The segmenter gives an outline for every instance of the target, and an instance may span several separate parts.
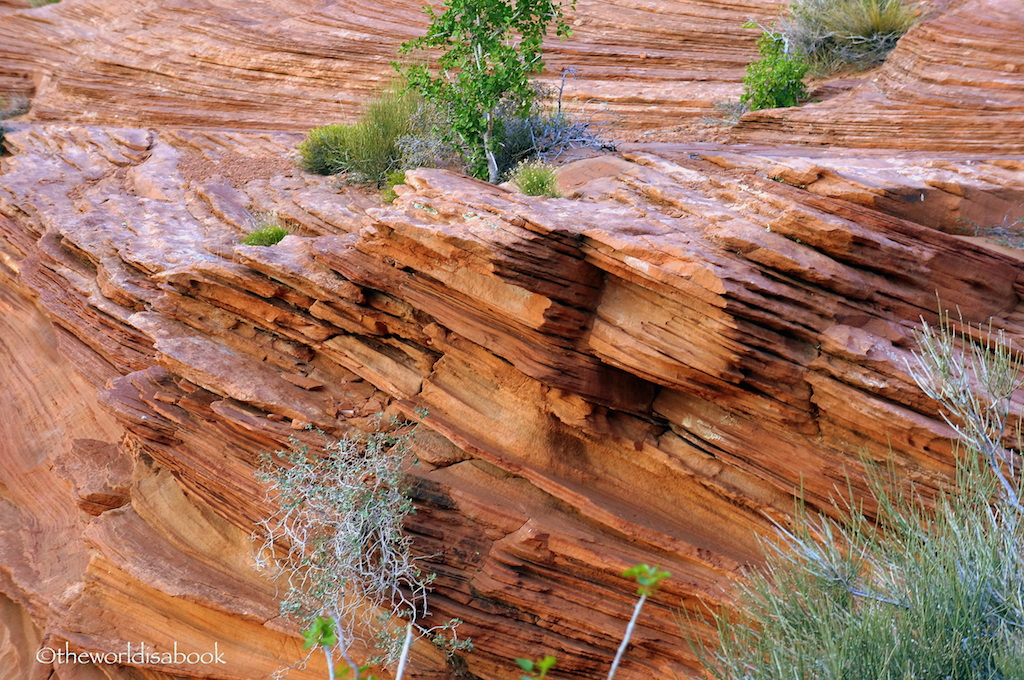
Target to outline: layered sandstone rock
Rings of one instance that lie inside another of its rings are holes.
[[[0,89],[35,90],[33,120],[125,125],[223,126],[235,129],[304,129],[327,122],[343,122],[356,116],[367,95],[395,74],[391,66],[400,43],[422,33],[427,22],[418,0],[338,3],[315,0],[259,2],[192,0],[125,2],[79,0],[9,13],[0,24]],[[609,106],[624,127],[674,126],[679,118],[706,111],[712,101],[736,96],[744,67],[754,53],[755,32],[740,27],[750,17],[768,20],[782,3],[670,0],[651,4],[616,0],[581,0],[569,17],[575,35],[565,42],[550,42],[547,77],[553,81],[566,67],[579,70],[565,92],[587,116]]]
[[[820,144],[879,149],[920,149],[982,153],[1024,153],[1024,46],[1019,38],[1024,22],[1016,0],[975,0],[956,2],[910,29],[874,76],[848,92],[818,104],[745,114],[734,138],[746,141]]]
[[[414,171],[394,206],[338,181],[301,173],[288,159],[303,127],[350,114],[385,72],[394,47],[421,26],[416,4],[235,3],[66,1],[35,10],[0,9],[0,74],[5,87],[34,92],[33,110],[7,133],[0,177],[0,402],[0,666],[10,678],[261,678],[304,657],[295,624],[278,616],[276,587],[251,565],[250,532],[271,507],[253,473],[260,452],[372,428],[380,411],[420,420],[409,479],[418,510],[407,526],[436,580],[430,599],[434,624],[458,616],[477,650],[452,661],[422,640],[414,646],[414,677],[510,678],[515,656],[557,654],[560,678],[603,678],[633,606],[634,588],[619,574],[637,561],[658,564],[674,572],[646,610],[618,678],[633,680],[691,674],[696,660],[674,614],[728,601],[726,585],[759,557],[755,537],[791,516],[795,489],[826,511],[837,486],[863,489],[859,455],[886,460],[927,492],[947,484],[952,466],[949,430],[906,375],[916,324],[935,315],[937,302],[1021,337],[1024,276],[1018,251],[960,234],[963,221],[988,226],[1021,218],[1024,164],[1013,141],[1018,92],[994,75],[1020,49],[999,28],[1015,21],[996,0],[960,3],[908,35],[879,77],[889,101],[905,93],[897,118],[858,91],[799,111],[749,114],[733,134],[762,144],[623,145],[620,154],[583,160],[560,171],[566,199],[535,199],[439,170]],[[587,61],[581,96],[601,95],[638,125],[668,126],[735,88],[752,45],[735,27],[761,3],[581,3],[574,40],[553,46],[552,68]],[[40,649],[120,654],[129,643],[157,650],[220,651],[225,664],[38,662]],[[273,211],[294,234],[270,248],[240,245],[256,213]],[[880,120],[899,120],[914,152],[802,148],[780,142],[841,139],[851,147],[888,147],[894,135]],[[972,8],[988,28],[953,56],[947,37]],[[288,677],[325,677],[322,660]],[[966,89],[945,97],[957,72]]]
[[[721,598],[724,583],[758,555],[753,536],[792,512],[792,491],[802,483],[809,501],[820,506],[856,470],[859,450],[880,461],[892,452],[901,471],[927,488],[943,485],[951,466],[948,432],[905,375],[912,327],[941,301],[1017,333],[1020,261],[979,244],[879,212],[849,187],[840,198],[791,186],[800,169],[825,160],[731,148],[641,147],[567,166],[562,183],[574,199],[536,200],[442,171],[415,171],[393,207],[270,160],[288,153],[289,135],[157,131],[31,124],[10,135],[3,187],[6,286],[23,317],[3,335],[9,353],[47,364],[53,388],[10,364],[5,380],[34,397],[76,405],[67,413],[45,413],[24,402],[9,405],[34,425],[12,429],[7,477],[32,464],[49,470],[54,497],[41,508],[38,491],[12,496],[5,589],[49,642],[65,640],[83,650],[120,650],[127,642],[223,649],[232,663],[225,677],[259,677],[302,656],[288,624],[276,617],[274,589],[249,565],[249,531],[269,509],[252,473],[258,452],[282,446],[307,423],[334,435],[362,425],[389,404],[408,415],[426,409],[415,449],[423,464],[410,470],[420,511],[408,525],[438,578],[431,599],[436,618],[460,617],[478,649],[467,657],[469,672],[487,678],[507,675],[510,658],[537,648],[557,654],[566,677],[592,677],[604,668],[631,609],[631,588],[618,574],[634,562],[660,563],[675,573],[646,614],[621,677],[640,678],[687,671],[694,660],[671,612]],[[239,246],[248,213],[274,208],[298,232],[272,248]],[[881,169],[861,159],[860,187],[910,171],[912,160]],[[54,539],[69,553],[52,578],[32,571]],[[447,673],[437,653],[424,643],[416,649],[419,673]],[[48,359],[25,346],[52,337]],[[767,162],[790,184],[758,175]],[[203,675],[203,668],[162,668]],[[953,155],[943,168],[963,168]]]

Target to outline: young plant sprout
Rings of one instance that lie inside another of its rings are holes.
[[[520,680],[542,680],[547,677],[547,672],[556,664],[556,657],[549,655],[540,660],[536,661],[523,658],[518,658],[514,660],[527,675],[522,675]]]
[[[616,654],[606,680],[613,680],[633,632],[640,613],[647,598],[658,588],[661,581],[671,576],[670,572],[662,570],[656,566],[652,567],[646,564],[637,564],[623,572],[623,576],[635,578],[639,586],[637,592],[640,598],[636,604],[631,618],[627,626],[625,634]]]

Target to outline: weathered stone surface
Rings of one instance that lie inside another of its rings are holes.
[[[858,481],[857,451],[882,460],[890,449],[900,470],[926,487],[942,486],[950,470],[949,431],[905,376],[911,330],[920,315],[933,315],[936,294],[977,322],[988,318],[1016,333],[1023,273],[1019,261],[989,247],[875,210],[868,194],[814,190],[822,162],[794,150],[773,152],[715,147],[636,147],[617,160],[593,159],[565,168],[563,185],[576,199],[536,200],[442,171],[416,171],[395,206],[372,208],[317,178],[252,176],[224,190],[220,174],[198,173],[184,161],[197,138],[155,131],[144,138],[151,149],[165,146],[158,173],[118,154],[133,132],[66,126],[15,131],[2,195],[10,287],[36,293],[41,310],[72,340],[64,353],[81,363],[82,391],[101,395],[106,436],[85,436],[75,415],[73,455],[91,451],[96,471],[88,475],[59,462],[68,515],[49,530],[79,555],[61,571],[75,588],[55,610],[49,592],[24,575],[34,622],[51,637],[87,650],[110,650],[134,640],[162,648],[175,640],[201,651],[219,641],[236,661],[226,677],[259,677],[297,657],[292,628],[276,622],[273,590],[247,565],[248,533],[268,507],[251,471],[258,451],[284,446],[298,424],[342,434],[392,402],[407,414],[423,408],[422,467],[411,470],[420,511],[408,525],[438,577],[431,605],[437,617],[458,616],[477,644],[468,668],[480,677],[506,676],[509,659],[532,647],[556,652],[567,675],[590,678],[606,665],[631,605],[630,588],[617,573],[638,560],[663,564],[677,575],[653,601],[622,674],[635,679],[685,671],[694,661],[670,613],[701,598],[717,601],[727,580],[758,556],[752,536],[791,513],[793,491],[801,482],[811,504],[823,505],[848,474]],[[269,249],[236,245],[249,207],[270,199],[308,232]],[[911,163],[870,165],[846,171],[850,187],[907,176]],[[418,672],[443,671],[435,652],[418,647]],[[127,601],[167,618],[159,627],[142,624]],[[150,175],[161,198],[130,191],[140,175]],[[136,462],[131,482],[113,472],[125,455]],[[35,176],[49,162],[52,190],[40,192]],[[760,177],[766,166],[808,189]],[[935,172],[963,170],[963,161],[950,155]],[[349,207],[306,212],[333,200]],[[41,513],[20,502],[11,512]]]
[[[970,0],[950,3],[944,11],[937,11],[909,31],[874,76],[849,91],[821,103],[790,109],[767,110],[744,115],[732,138],[744,141],[821,144],[874,149],[919,149],[981,153],[1021,153],[1024,149],[1024,46],[1019,38],[1024,22],[1016,0]]]
[[[1020,91],[1005,65],[1021,61],[1011,3],[986,0],[953,3],[906,37],[876,81],[799,111],[750,113],[730,135],[749,144],[638,144],[560,170],[565,199],[534,199],[439,170],[412,171],[396,204],[297,170],[288,158],[302,128],[348,114],[382,75],[395,45],[423,21],[415,4],[225,3],[67,1],[35,10],[0,8],[0,84],[35,93],[34,108],[6,134],[0,190],[0,575],[0,677],[81,678],[263,677],[303,657],[296,626],[278,616],[275,588],[251,567],[248,536],[271,506],[252,473],[259,453],[371,427],[380,411],[421,419],[408,478],[419,510],[406,525],[436,578],[431,623],[458,616],[477,647],[453,668],[425,641],[414,645],[414,678],[507,678],[515,656],[555,653],[561,678],[603,677],[632,608],[634,589],[619,574],[634,562],[658,563],[674,573],[646,610],[618,678],[632,680],[690,675],[696,662],[673,613],[729,600],[723,586],[759,559],[754,536],[791,517],[795,488],[826,510],[837,485],[864,488],[858,455],[887,459],[926,492],[948,484],[952,463],[949,430],[906,374],[914,326],[942,303],[1021,338],[1024,327],[1021,251],[962,234],[964,223],[1007,224],[1023,215],[1024,161],[1019,154]],[[742,65],[753,53],[749,35],[736,28],[748,14],[768,17],[776,6],[680,2],[643,5],[598,0],[580,5],[574,39],[552,46],[552,69],[585,61],[576,96],[606,98],[637,127],[670,127],[736,91]],[[224,667],[36,663],[37,650],[65,645],[78,652],[118,653],[129,643],[224,652]],[[294,234],[270,249],[239,244],[256,213],[275,210]],[[290,677],[325,677],[321,659]],[[852,149],[795,146],[839,140]],[[915,151],[884,151],[898,140]]]
[[[390,65],[398,45],[422,32],[426,22],[419,0],[353,3],[324,3],[319,0],[252,2],[193,0],[123,2],[82,0],[9,14],[0,25],[0,87],[35,90],[32,120],[118,125],[132,124],[245,129],[303,129],[329,121],[345,121],[354,116],[368,93],[394,75]],[[748,18],[769,19],[784,2],[663,0],[657,3],[635,3],[622,0],[582,0],[569,18],[574,34],[570,40],[549,42],[548,77],[553,81],[565,67],[580,70],[566,94],[590,114],[603,102],[617,113],[626,127],[675,126],[680,118],[706,112],[712,101],[737,96],[744,66],[753,54],[756,32],[740,28]]]

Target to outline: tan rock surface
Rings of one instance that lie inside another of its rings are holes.
[[[618,678],[636,680],[691,675],[695,660],[673,613],[727,600],[722,587],[759,558],[754,535],[791,516],[797,486],[820,508],[847,478],[862,489],[858,453],[885,459],[926,490],[943,487],[952,468],[949,430],[905,374],[915,325],[941,302],[1020,338],[1023,330],[1021,251],[957,233],[965,221],[991,226],[1023,217],[1024,164],[1015,141],[1018,91],[993,75],[1020,47],[1002,37],[1018,20],[995,0],[959,2],[907,36],[878,77],[893,105],[875,106],[862,88],[799,111],[750,114],[733,134],[754,144],[624,145],[620,154],[581,161],[560,170],[565,199],[532,199],[440,170],[413,171],[395,204],[296,169],[288,159],[303,127],[350,114],[421,19],[413,4],[177,3],[68,1],[36,10],[0,8],[0,81],[35,94],[33,110],[6,135],[0,175],[0,352],[0,665],[11,678],[261,678],[303,657],[295,626],[278,617],[275,589],[250,566],[248,535],[270,507],[252,472],[259,453],[287,445],[290,437],[321,443],[307,423],[334,435],[372,426],[373,414],[427,412],[413,445],[421,464],[408,470],[417,509],[407,528],[438,578],[430,601],[436,623],[457,615],[477,647],[454,669],[426,642],[414,646],[414,678],[510,678],[515,656],[555,653],[561,678],[603,677],[633,606],[633,589],[620,572],[636,562],[658,563],[674,573],[646,610]],[[666,127],[735,88],[752,45],[735,26],[767,4],[594,2],[581,4],[575,39],[553,46],[552,67],[587,62],[579,96],[601,95],[639,126]],[[165,651],[176,643],[192,651],[224,650],[225,667],[38,663],[33,658],[44,647],[117,654],[130,642]],[[255,212],[276,211],[294,233],[272,249],[239,245]],[[947,42],[972,8],[986,28],[954,52]],[[911,152],[878,151],[897,137],[886,122],[898,121]],[[867,148],[825,149],[781,143],[790,139]],[[324,677],[322,660],[289,677]],[[788,132],[779,115],[801,122]]]

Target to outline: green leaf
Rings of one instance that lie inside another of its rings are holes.
[[[516,658],[515,661],[520,667],[523,670],[527,672],[532,672],[534,669],[534,662],[531,660],[523,658]]]
[[[334,627],[334,623],[331,619],[324,617],[319,617],[302,633],[305,640],[304,649],[308,649],[314,646],[320,646],[329,647],[338,643],[337,635]]]
[[[663,570],[656,566],[653,567],[646,564],[637,564],[623,572],[623,577],[630,577],[635,579],[640,587],[639,587],[636,594],[649,596],[657,589],[661,581],[671,576],[670,572]]]

